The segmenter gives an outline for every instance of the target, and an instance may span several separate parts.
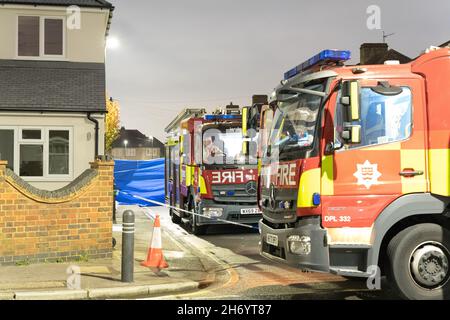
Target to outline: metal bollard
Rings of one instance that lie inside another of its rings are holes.
[[[134,278],[134,244],[135,222],[135,216],[133,211],[128,210],[123,213],[123,219],[122,242],[122,263],[121,270],[122,282],[133,282]]]

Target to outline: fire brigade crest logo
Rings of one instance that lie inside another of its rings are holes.
[[[382,175],[378,170],[378,164],[372,164],[367,160],[362,164],[357,164],[357,170],[354,174],[354,175],[358,180],[357,184],[360,185],[364,185],[369,190],[371,186],[375,184],[379,184],[378,178]]]

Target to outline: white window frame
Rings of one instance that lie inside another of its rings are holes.
[[[18,142],[18,127],[12,126],[0,126],[0,129],[3,130],[13,130],[14,132],[14,156],[14,165],[13,163],[14,168],[14,172],[18,172],[19,160],[19,151],[20,153]],[[4,160],[2,159],[0,159],[0,160]]]
[[[30,142],[30,144],[42,142],[44,141],[44,133],[42,127],[20,127],[19,134],[19,140],[21,141]],[[27,130],[40,131],[41,133],[41,139],[24,139],[23,136],[23,130]]]
[[[74,155],[73,148],[73,128],[67,127],[59,127],[46,127],[45,137],[46,141],[44,147],[44,156],[46,157],[46,161],[43,162],[46,163],[46,167],[45,173],[49,178],[56,179],[68,179],[72,180],[73,176],[73,159]],[[50,138],[49,137],[50,131],[69,131],[69,173],[65,175],[49,174],[49,163],[50,162],[49,157],[50,156],[49,149]]]
[[[62,61],[66,60],[66,48],[67,28],[66,17],[62,15],[49,16],[47,15],[43,16],[39,15],[27,14],[18,14],[16,18],[16,59],[25,60],[58,60]],[[19,17],[25,17],[23,16],[34,17],[39,17],[39,56],[19,56]],[[58,19],[63,21],[63,45],[62,43],[63,55],[45,55],[45,19]]]
[[[43,176],[33,177],[22,177],[28,181],[34,181],[37,179],[41,179],[45,177],[45,162],[46,164],[45,157],[45,142],[43,132],[43,128],[29,127],[18,127],[19,134],[18,141],[18,149],[17,158],[19,166],[14,170],[17,175],[20,175],[20,147],[23,145],[42,145],[43,149]],[[34,139],[23,139],[22,134],[23,129],[24,130],[40,130],[41,132],[41,138],[40,140]]]
[[[25,181],[32,182],[44,182],[48,181],[63,182],[69,182],[73,180],[74,164],[74,144],[73,127],[61,126],[47,126],[38,128],[34,126],[0,126],[0,129],[5,130],[14,130],[14,172],[20,176],[20,145],[43,145],[43,176],[37,177],[22,177]],[[50,131],[69,131],[69,173],[66,175],[49,174],[49,135]],[[22,139],[22,130],[41,130],[41,140]]]

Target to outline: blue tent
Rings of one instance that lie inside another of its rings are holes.
[[[165,180],[165,163],[164,159],[154,159],[156,160],[142,161],[115,160],[115,170],[114,174],[115,180],[115,188],[118,192],[116,199],[120,204],[127,205],[134,204],[144,206],[156,206],[156,205],[134,197],[130,195],[135,195],[147,199],[164,203],[165,199],[165,190],[164,186]]]

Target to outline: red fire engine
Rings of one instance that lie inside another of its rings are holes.
[[[257,205],[256,195],[257,191],[257,166],[256,147],[257,133],[251,133],[247,126],[249,108],[245,108],[241,111],[239,107],[231,104],[225,110],[209,114],[203,109],[186,109],[165,129],[169,135],[166,145],[166,196],[168,204],[181,210],[171,209],[170,212],[173,222],[178,224],[183,222],[190,226],[192,233],[197,234],[204,234],[209,225],[224,224],[229,222],[255,226],[261,218],[261,213]]]
[[[326,50],[287,72],[280,86],[276,88],[271,98],[271,105],[276,107],[275,113],[263,119],[273,123],[264,154],[260,175],[260,204],[264,217],[260,223],[262,255],[298,267],[348,276],[367,277],[386,275],[403,296],[410,299],[441,299],[450,297],[450,89],[450,48],[431,48],[412,62],[404,65],[391,60],[383,65],[343,66],[344,62],[350,59],[350,51]]]

